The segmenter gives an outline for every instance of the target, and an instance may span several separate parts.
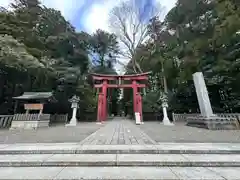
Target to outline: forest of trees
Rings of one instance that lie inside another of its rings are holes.
[[[236,0],[178,0],[176,6],[170,10],[162,22],[157,15],[151,18],[147,26],[148,39],[136,48],[134,61],[137,61],[143,72],[152,71],[152,75],[150,79],[148,91],[144,99],[144,107],[145,111],[150,111],[154,109],[158,112],[161,108],[156,101],[162,91],[168,94],[170,110],[176,112],[195,112],[199,111],[195,89],[192,78],[192,74],[198,71],[203,72],[209,93],[214,112],[239,112],[240,108],[240,85],[239,87],[240,78],[240,1]],[[134,65],[131,61],[128,65],[128,70],[131,74],[131,69]],[[124,96],[127,102],[131,99],[130,96]]]
[[[112,74],[116,74],[114,67],[116,63],[121,63],[118,59],[125,58],[131,61],[125,66],[126,73],[139,73],[148,71],[152,72],[147,88],[143,91],[144,99],[144,111],[156,112],[161,109],[157,101],[161,92],[167,93],[171,110],[177,112],[197,112],[198,106],[192,78],[192,74],[197,71],[202,71],[205,77],[213,108],[216,112],[237,112],[240,108],[240,68],[240,2],[236,0],[178,0],[176,6],[168,12],[163,21],[159,19],[161,8],[155,7],[144,10],[149,12],[148,17],[142,20],[140,10],[134,6],[132,1],[127,1],[114,8],[109,15],[109,22],[111,29],[111,33],[100,29],[91,35],[86,32],[77,32],[73,26],[57,10],[43,6],[38,0],[15,0],[10,9],[0,8],[0,106],[1,114],[7,114],[12,113],[14,104],[12,98],[28,91],[33,92],[37,91],[54,92],[60,106],[60,111],[65,111],[69,109],[68,99],[75,94],[81,97],[80,108],[82,114],[87,111],[96,112],[97,100],[96,91],[93,87],[93,82],[89,74],[90,72]],[[124,91],[123,103],[131,109],[131,91]],[[119,90],[111,90],[111,96],[112,106],[116,106],[119,95]],[[132,31],[127,30],[130,26]]]

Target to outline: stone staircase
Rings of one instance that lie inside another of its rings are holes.
[[[0,145],[0,179],[24,179],[33,180],[53,179],[66,180],[70,179],[93,180],[101,179],[108,180],[114,180],[118,179],[124,180],[128,179],[141,180],[145,179],[154,180],[166,179],[167,180],[190,179],[198,180],[207,179],[221,179],[240,180],[240,144],[226,143],[164,143],[152,145],[83,145],[80,143],[40,143],[38,144],[4,144]]]

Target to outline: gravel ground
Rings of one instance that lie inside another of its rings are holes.
[[[236,143],[240,143],[240,130],[222,130],[214,131],[205,129],[197,128],[186,126],[182,123],[178,123],[173,126],[165,126],[163,125],[159,122],[145,122],[145,124],[140,126],[139,127],[150,137],[157,142],[205,142],[212,143],[210,142],[221,143],[225,143],[229,142]]]
[[[0,144],[3,143],[10,143],[8,144],[15,143],[54,143],[75,142],[79,142],[81,141],[101,127],[102,125],[98,125],[94,122],[90,123],[84,122],[83,123],[79,123],[76,127],[65,127],[64,125],[46,128],[44,128],[36,130],[27,130],[21,131],[11,130],[0,130]]]

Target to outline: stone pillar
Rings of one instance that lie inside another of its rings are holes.
[[[213,116],[213,113],[211,105],[209,98],[208,93],[204,79],[202,72],[197,72],[193,74],[193,78],[196,91],[198,102],[200,108],[201,114],[204,117],[208,117],[206,118]]]

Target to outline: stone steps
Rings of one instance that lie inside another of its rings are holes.
[[[214,143],[216,144],[208,143],[164,143],[157,145],[80,145],[77,143],[65,143],[67,144],[59,143],[40,143],[38,144],[14,144],[12,145],[8,144],[4,145],[0,145],[0,155],[13,154],[17,155],[18,154],[240,154],[240,144],[222,143]]]
[[[204,154],[200,155],[192,154],[187,154],[183,155],[179,154],[100,154],[38,154],[32,155],[0,155],[0,167],[42,167],[40,166],[48,167],[63,167],[67,166],[70,167],[88,166],[88,167],[92,166],[96,167],[97,166],[140,166],[175,167],[240,167],[240,155],[231,155],[209,154]]]
[[[198,180],[208,179],[221,180],[225,179],[236,180],[240,178],[240,144],[235,144],[225,143],[221,144],[183,143],[179,144],[175,143],[164,143],[157,145],[91,145],[82,145],[78,143],[46,144],[11,144],[0,145],[0,179],[8,179],[15,180],[19,179],[30,180],[37,179],[45,180],[49,179],[68,180],[72,179],[91,180],[103,179],[106,180],[141,180],[145,179],[154,180],[177,180],[181,179]]]

